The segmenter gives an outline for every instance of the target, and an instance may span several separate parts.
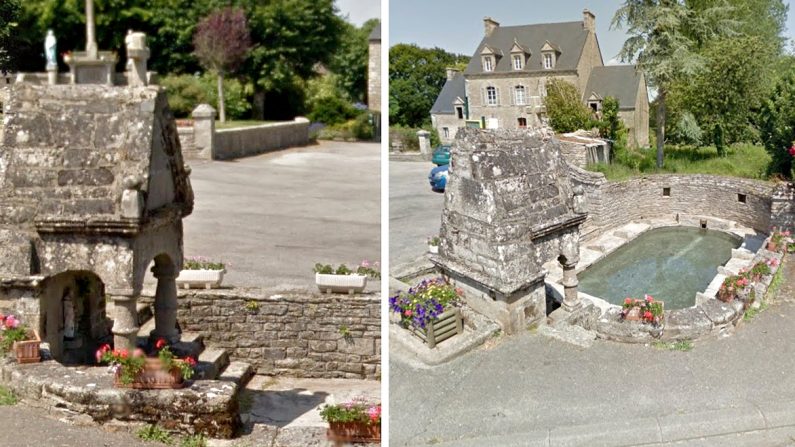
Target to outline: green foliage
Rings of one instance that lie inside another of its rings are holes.
[[[701,128],[692,113],[686,111],[681,117],[673,135],[681,142],[688,145],[699,146],[702,142],[704,134]]]
[[[726,149],[723,127],[721,123],[716,123],[713,129],[712,136],[713,134],[713,143],[716,148],[717,152],[719,156],[724,156]]]
[[[563,80],[552,78],[547,84],[547,95],[544,100],[551,127],[558,133],[572,132],[581,129],[590,129],[594,123],[591,109],[582,102],[582,96],[575,85]]]
[[[429,112],[446,81],[446,68],[468,60],[467,56],[451,54],[440,48],[427,49],[411,44],[398,44],[391,47],[389,53],[390,111],[389,116],[390,124],[411,127],[420,127],[430,122]]]
[[[380,278],[380,272],[377,268],[379,263],[371,263],[367,261],[363,261],[360,265],[356,266],[355,269],[348,268],[345,264],[340,264],[336,269],[333,265],[327,264],[316,263],[313,269],[315,273],[323,274],[346,275],[358,274],[374,278]]]
[[[318,97],[314,102],[313,107],[308,116],[311,121],[325,123],[323,124],[331,125],[343,123],[353,118],[357,115],[357,110],[353,108],[351,104],[338,96],[330,96]]]
[[[372,31],[379,23],[377,19],[370,19],[359,28],[348,23],[342,24],[343,31],[340,48],[334,54],[329,67],[336,75],[335,79],[339,90],[355,102],[365,102],[367,94],[367,75],[369,55],[369,36]]]
[[[180,443],[180,447],[207,447],[207,440],[204,436],[200,434],[192,435],[181,439]]]
[[[8,352],[11,350],[14,342],[21,341],[28,339],[28,329],[23,326],[19,326],[21,327],[10,329],[12,328],[4,329],[0,333],[0,354]]]
[[[664,350],[686,352],[691,351],[694,347],[692,340],[680,340],[682,341],[672,342],[657,341],[653,342],[652,346],[658,349]]]
[[[11,62],[13,55],[7,50],[13,48],[17,29],[19,16],[21,9],[19,0],[5,0],[0,2],[0,71],[5,71],[11,69]]]
[[[250,300],[245,303],[244,307],[246,311],[250,312],[255,313],[259,310],[260,306],[259,302],[255,300]]]
[[[364,400],[356,399],[354,401],[344,403],[337,405],[324,405],[320,413],[322,419],[327,422],[358,422],[370,425],[381,423],[381,404],[370,403]]]
[[[625,180],[632,177],[655,173],[677,173],[722,175],[755,179],[767,179],[767,169],[770,159],[764,148],[760,146],[742,144],[737,144],[727,148],[725,156],[719,156],[714,147],[668,146],[666,150],[664,168],[658,169],[655,164],[655,152],[648,150],[627,150],[614,154],[613,163],[609,164],[596,164],[587,166],[589,170],[603,173],[608,180]]]
[[[792,161],[793,157],[787,151],[792,145],[795,140],[795,70],[779,80],[769,98],[764,102],[760,113],[761,131],[761,139],[772,160],[769,166],[768,173],[772,175],[776,174],[786,177],[791,177],[793,165]]]
[[[206,258],[200,257],[191,257],[185,259],[183,263],[183,270],[225,270],[226,266],[223,262],[215,261]]]
[[[166,90],[168,94],[169,105],[176,118],[188,118],[195,107],[202,103],[207,103],[217,109],[218,105],[218,95],[215,76],[207,73],[201,76],[187,75],[178,75],[164,76],[160,79],[160,83]],[[249,113],[251,108],[244,85],[236,79],[224,78],[224,85],[225,99],[227,114],[230,118],[237,119],[246,117]]]
[[[374,135],[374,127],[372,121],[372,116],[368,113],[363,113],[358,115],[355,119],[349,120],[344,123],[328,126],[320,130],[317,138],[323,140],[330,140],[339,139],[347,141],[352,140],[369,141],[373,139]]]
[[[150,442],[159,442],[168,445],[172,445],[174,441],[170,434],[165,430],[153,424],[143,427],[136,432],[136,435],[139,439]]]
[[[17,398],[11,390],[5,387],[0,386],[0,406],[9,406],[14,405],[18,402]]]
[[[602,118],[598,123],[600,134],[603,137],[616,142],[626,137],[626,129],[619,115],[619,103],[616,98],[608,96],[603,99],[602,104]]]

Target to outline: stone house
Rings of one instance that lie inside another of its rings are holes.
[[[544,104],[546,85],[550,79],[560,79],[574,84],[583,95],[583,102],[599,113],[604,98],[611,96],[619,100],[620,116],[628,129],[630,144],[641,147],[649,145],[649,104],[645,77],[632,66],[605,66],[596,34],[594,14],[585,9],[582,21],[572,22],[501,27],[499,23],[488,17],[484,19],[485,34],[463,74],[448,68],[447,80],[431,111],[432,122],[444,144],[452,142],[458,129],[464,126],[513,129],[538,127],[546,122],[546,110]]]

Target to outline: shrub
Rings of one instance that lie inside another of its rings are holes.
[[[619,103],[616,98],[607,96],[602,103],[602,118],[598,123],[600,135],[603,137],[616,142],[623,137],[625,146],[626,142],[626,129],[619,115]]]
[[[365,113],[359,115],[354,121],[352,128],[353,133],[354,137],[358,140],[372,140],[374,135],[374,127],[372,123],[371,116],[369,113]]]
[[[772,160],[768,168],[768,174],[780,174],[788,177],[792,176],[793,158],[787,151],[795,139],[795,72],[780,80],[768,100],[764,102],[760,115],[761,121],[761,128],[760,132],[762,141]]]
[[[162,77],[160,83],[166,90],[170,107],[176,118],[189,118],[193,110],[201,103],[208,103],[218,110],[217,99],[218,95],[216,78],[210,74],[205,74],[200,76],[188,75],[171,75]],[[224,83],[225,100],[227,115],[233,119],[240,119],[246,117],[251,109],[247,89],[241,82],[235,79],[225,78]]]
[[[355,117],[357,112],[350,103],[337,96],[325,96],[315,100],[314,105],[308,116],[309,119],[314,122],[320,122],[329,125],[341,124]]]
[[[701,144],[704,134],[693,114],[689,112],[684,112],[675,130],[675,136],[678,141],[697,146]]]
[[[591,128],[593,123],[591,109],[582,102],[582,96],[575,85],[559,79],[551,79],[547,85],[547,95],[545,99],[545,104],[551,127],[557,132],[562,133],[575,131],[579,129],[587,129]]]

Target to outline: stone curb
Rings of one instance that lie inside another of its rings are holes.
[[[725,437],[746,434],[764,435],[766,431],[780,433],[782,429],[789,428],[795,431],[795,401],[754,404],[746,403],[736,407],[629,420],[561,427],[544,430],[535,430],[498,435],[421,444],[414,440],[411,445],[471,447],[480,446],[534,446],[553,447],[576,446],[608,447],[681,445],[696,444],[700,445],[724,445]],[[718,444],[713,444],[711,440],[722,439]]]

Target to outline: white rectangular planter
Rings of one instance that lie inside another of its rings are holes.
[[[438,254],[438,251],[439,247],[437,246],[432,245],[428,245],[428,249],[429,253],[434,254]]]
[[[195,288],[204,288],[206,289],[219,288],[221,285],[226,270],[211,270],[203,269],[201,270],[182,270],[176,280],[177,285],[186,289]]]
[[[345,293],[352,294],[362,292],[366,286],[367,282],[367,276],[355,274],[349,275],[344,275],[324,274],[316,273],[316,284],[321,291],[327,293]]]

